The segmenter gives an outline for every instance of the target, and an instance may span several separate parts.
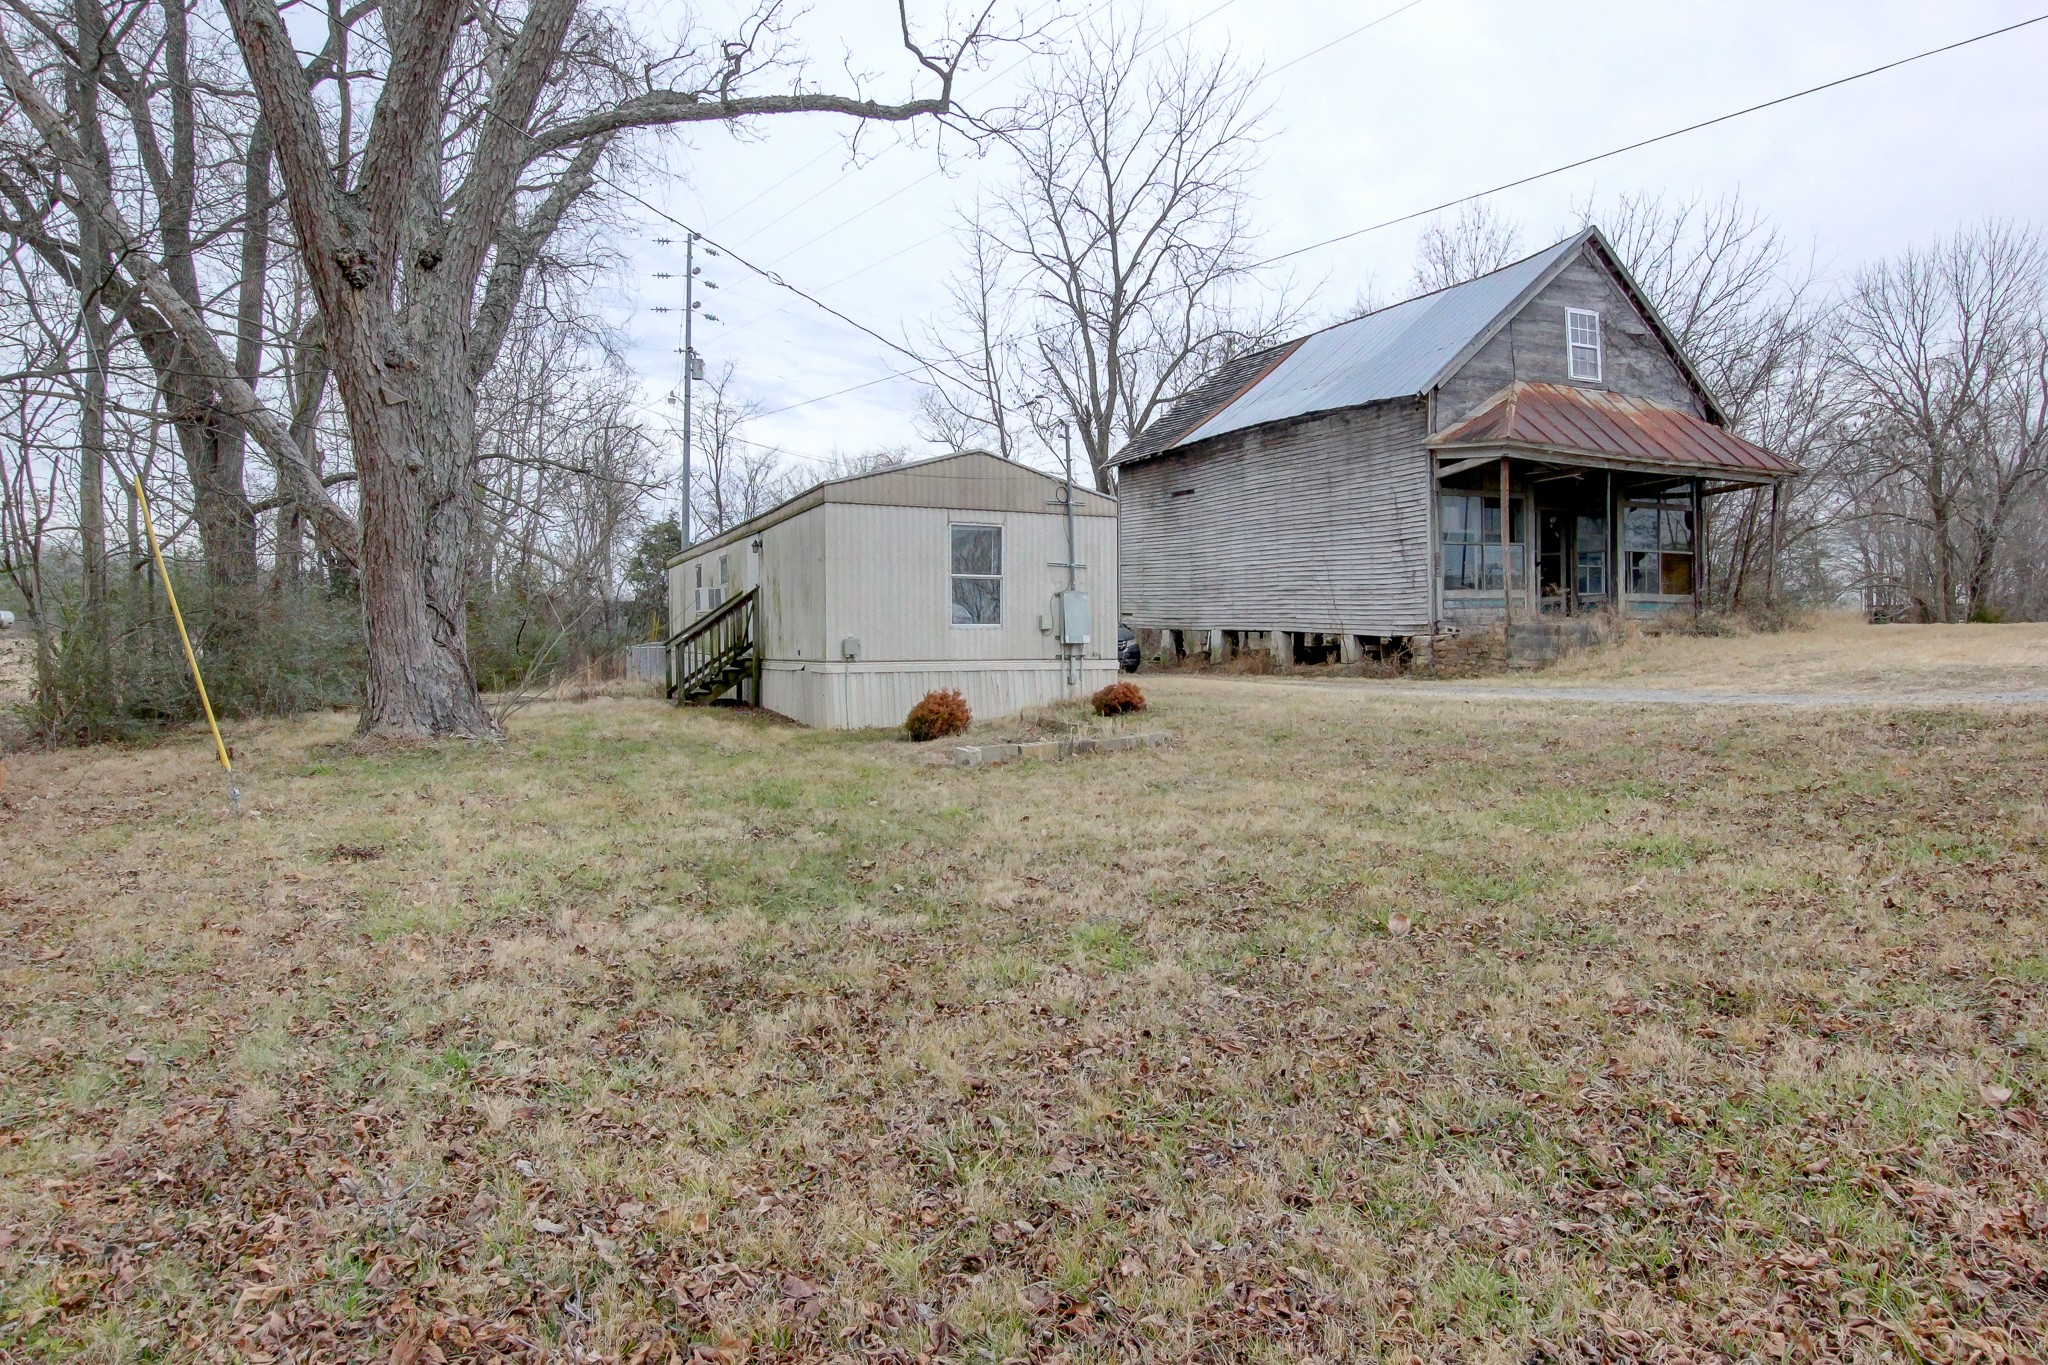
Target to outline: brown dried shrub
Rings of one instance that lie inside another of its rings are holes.
[[[1105,687],[1094,694],[1090,701],[1096,714],[1107,717],[1145,711],[1148,704],[1142,692],[1136,685],[1129,682],[1119,681]]]
[[[904,727],[910,739],[919,742],[964,733],[972,720],[970,708],[957,690],[943,689],[930,692],[915,705],[907,715]]]

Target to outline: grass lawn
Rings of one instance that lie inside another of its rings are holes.
[[[27,1360],[1052,1360],[2003,1360],[2048,1355],[2048,1162],[2040,1110],[2048,1029],[2048,713],[2022,710],[1684,712],[1143,677],[1173,748],[974,771],[919,765],[908,745],[628,700],[536,707],[503,746],[350,756],[343,716],[240,732],[250,814],[227,820],[205,741],[10,758],[0,846],[0,1358]]]

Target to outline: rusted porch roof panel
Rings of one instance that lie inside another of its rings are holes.
[[[1513,445],[1757,481],[1772,480],[1800,472],[1795,464],[1696,416],[1640,398],[1588,388],[1517,382],[1480,411],[1431,438],[1430,445],[1439,452]]]

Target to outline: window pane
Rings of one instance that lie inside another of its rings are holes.
[[[1448,542],[1462,542],[1470,537],[1471,529],[1469,520],[1471,504],[1475,500],[1462,495],[1444,495],[1441,500],[1440,514],[1443,539]]]
[[[951,566],[954,573],[997,575],[1001,573],[1001,528],[992,526],[970,526],[956,525],[952,527]]]
[[[967,625],[992,625],[1000,623],[1000,578],[955,576],[952,580],[952,619],[954,624]]]
[[[1640,553],[1631,551],[1626,556],[1625,561],[1627,569],[1627,589],[1631,594],[1653,595],[1659,592],[1661,587],[1659,557],[1653,553]]]
[[[1576,590],[1581,597],[1604,597],[1607,591],[1605,578],[1606,556],[1604,549],[1580,549],[1577,554],[1576,577]]]
[[[1623,549],[1649,551],[1659,548],[1659,511],[1656,507],[1630,506],[1624,510],[1623,533]]]
[[[1667,554],[1662,555],[1662,574],[1661,591],[1666,595],[1681,596],[1693,593],[1693,557],[1688,554]]]
[[[1482,538],[1487,543],[1497,544],[1501,535],[1500,506],[1498,498],[1488,498],[1484,503]]]
[[[1691,551],[1691,514],[1689,509],[1666,507],[1662,513],[1662,538],[1660,548],[1668,550]]]

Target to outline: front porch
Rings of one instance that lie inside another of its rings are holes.
[[[1435,617],[1441,629],[1510,628],[1598,615],[1650,621],[1697,616],[1709,588],[1705,500],[1736,489],[1771,483],[1796,470],[1788,462],[1687,413],[1601,391],[1523,384],[1431,441],[1431,531]]]

